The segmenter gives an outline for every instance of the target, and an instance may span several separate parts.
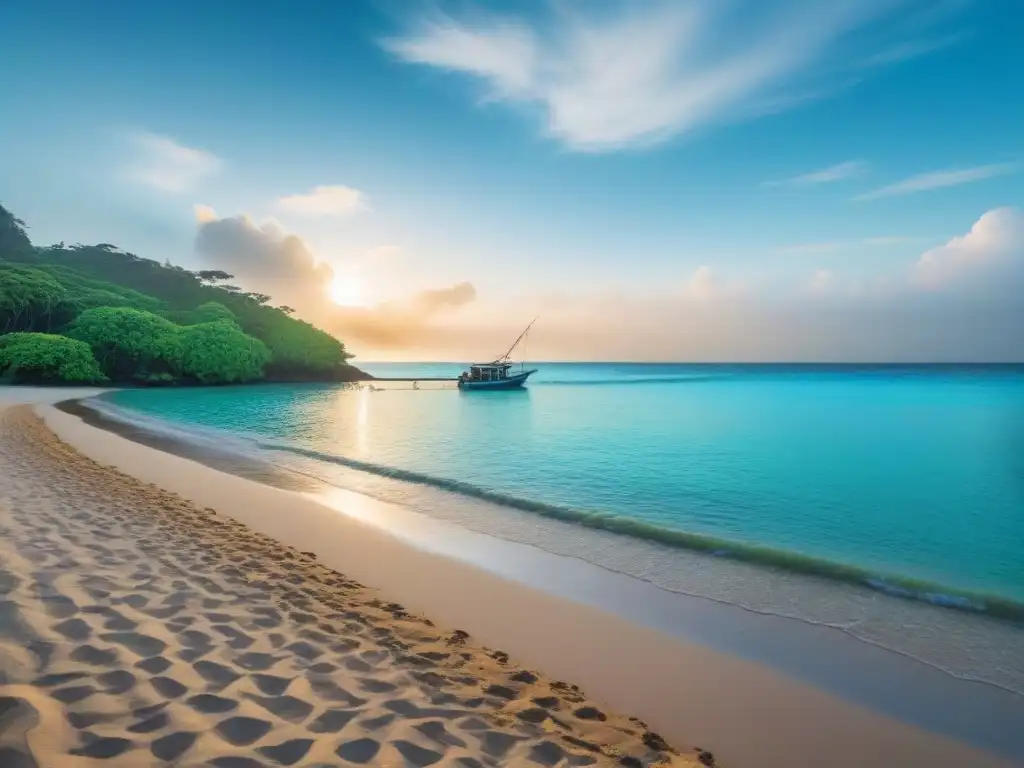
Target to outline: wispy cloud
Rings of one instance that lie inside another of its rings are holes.
[[[127,134],[132,156],[128,170],[128,179],[165,192],[178,193],[192,190],[204,179],[216,173],[222,167],[222,162],[216,155],[204,150],[186,146],[169,137],[144,131],[138,131]]]
[[[885,66],[899,63],[937,52],[961,43],[968,38],[967,34],[959,33],[938,38],[909,40],[897,43],[887,48],[870,55],[865,62],[865,66]]]
[[[912,243],[919,243],[928,239],[914,236],[881,236],[865,238],[860,242],[866,245],[881,247]]]
[[[786,186],[798,187],[803,186],[811,186],[844,180],[863,172],[866,168],[866,164],[860,161],[848,161],[822,169],[790,178],[766,182],[762,185],[771,187]]]
[[[829,93],[828,81],[842,62],[882,53],[859,34],[875,22],[886,19],[899,5],[886,0],[792,0],[770,4],[755,0],[739,0],[731,4],[681,0],[633,4],[621,0],[610,15],[605,4],[559,4],[551,19],[488,15],[482,11],[458,18],[438,12],[424,19],[408,33],[384,40],[382,46],[399,60],[472,76],[485,84],[484,100],[531,106],[544,114],[548,134],[575,150],[604,151],[654,143],[710,123],[747,117],[798,103],[798,93]]]
[[[809,256],[835,253],[845,251],[886,248],[901,245],[925,242],[927,238],[908,236],[876,236],[850,240],[842,240],[802,243],[784,245],[774,249],[774,253],[788,255],[804,255]]]
[[[277,200],[275,206],[279,211],[305,216],[346,216],[367,208],[366,196],[360,191],[344,185],[323,185],[315,187],[310,193],[284,196]]]
[[[919,192],[951,187],[983,180],[1016,172],[1021,168],[1021,163],[998,163],[965,168],[935,171],[917,175],[883,187],[856,196],[852,199],[859,201],[868,201],[882,198],[912,194]]]
[[[851,243],[840,241],[824,241],[822,242],[799,243],[780,246],[774,249],[774,253],[786,255],[818,255],[835,252],[849,247]]]

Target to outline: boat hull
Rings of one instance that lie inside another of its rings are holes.
[[[504,379],[484,381],[486,380],[459,380],[458,385],[459,389],[466,390],[497,390],[518,389],[523,387],[527,379],[536,370],[531,370],[512,375]]]

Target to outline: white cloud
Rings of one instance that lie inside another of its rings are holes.
[[[698,302],[709,302],[738,297],[744,293],[745,287],[742,283],[723,279],[720,274],[709,265],[703,265],[698,268],[683,282],[681,294],[684,298]]]
[[[967,168],[935,171],[917,175],[854,197],[858,201],[867,201],[881,198],[906,195],[926,191],[962,185],[1016,172],[1021,168],[1021,163],[1002,163],[984,165]]]
[[[982,215],[966,234],[879,274],[855,268],[848,273],[818,268],[788,285],[768,284],[737,294],[723,291],[712,266],[700,267],[686,282],[687,297],[701,301],[679,301],[678,296],[623,298],[580,313],[558,301],[546,308],[537,341],[543,341],[545,348],[531,347],[539,358],[563,359],[570,354],[584,359],[691,360],[975,361],[1024,360],[1024,212],[998,208]]]
[[[805,285],[805,292],[822,296],[865,299],[885,297],[901,301],[919,301],[928,296],[940,295],[955,302],[966,300],[1017,305],[1024,322],[1024,212],[1008,207],[988,211],[977,220],[966,234],[952,238],[943,244],[928,249],[909,264],[895,265],[887,272],[866,274],[858,267],[849,275],[829,269],[817,269]],[[877,238],[886,243],[891,238]]]
[[[867,167],[862,161],[848,161],[805,174],[781,180],[765,182],[763,186],[811,186],[839,181],[849,178],[862,172]]]
[[[967,234],[952,239],[946,244],[929,250],[922,255],[914,268],[912,278],[915,284],[928,289],[945,289],[975,281],[979,274],[988,273],[985,283],[995,287],[996,280],[991,279],[992,273],[999,273],[1001,288],[1011,289],[1013,281],[1007,282],[1003,277],[1024,276],[1024,213],[1012,208],[1001,208],[987,212],[975,223]]]
[[[131,180],[165,192],[180,193],[193,189],[203,180],[216,173],[222,167],[222,161],[215,155],[207,151],[186,146],[169,137],[143,131],[130,133],[128,137],[134,156],[127,173]]]
[[[276,206],[280,211],[305,216],[345,216],[367,208],[365,196],[361,191],[344,185],[322,185],[314,187],[310,193],[284,196],[276,201]]]
[[[559,5],[549,26],[541,19],[477,14],[459,19],[437,11],[407,34],[382,41],[382,46],[399,60],[472,76],[485,84],[485,99],[539,108],[545,117],[547,133],[575,150],[602,151],[654,143],[710,123],[741,118],[795,103],[801,94],[831,91],[838,57],[857,58],[849,47],[856,45],[860,58],[871,54],[857,34],[895,9],[891,0],[789,0],[773,3],[752,0],[724,3],[683,0],[631,3],[619,0],[616,13],[608,14],[602,4]]]
[[[193,207],[194,213],[197,223],[204,223],[214,221],[219,218],[215,210],[209,206],[201,204],[195,204]]]

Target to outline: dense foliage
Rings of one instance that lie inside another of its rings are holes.
[[[74,314],[68,304],[68,293],[64,286],[57,280],[41,270],[0,264],[0,318],[3,322],[3,332],[32,331],[40,324],[51,325],[56,314],[58,324],[65,316],[73,318]]]
[[[0,253],[8,253],[31,252],[32,244],[25,230],[25,223],[0,206]]]
[[[290,316],[292,308],[269,306],[266,294],[246,293],[231,285],[218,285],[234,278],[218,269],[196,272],[138,257],[109,244],[33,247],[21,222],[0,205],[0,334],[63,334],[91,349],[101,372],[115,382],[168,383],[224,383],[257,380],[351,380],[365,376],[346,363],[350,356],[340,341],[309,324]],[[53,378],[64,379],[58,368],[47,369]]]
[[[98,307],[84,311],[66,328],[65,335],[89,344],[104,373],[114,380],[121,381],[133,379],[146,380],[154,375],[167,374],[173,377],[181,374],[183,350],[179,326],[164,318],[149,312],[127,307]]]
[[[189,326],[181,329],[180,335],[183,352],[182,367],[184,373],[205,384],[245,382],[260,378],[265,365],[271,358],[271,353],[264,343],[247,335],[231,320],[218,320]]]
[[[34,383],[57,381],[71,383],[98,383],[105,380],[89,346],[83,342],[55,334],[21,332],[0,336],[0,376],[9,381]]]

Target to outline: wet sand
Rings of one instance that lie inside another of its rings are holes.
[[[194,735],[179,764],[345,764],[336,751],[354,741],[379,765],[456,765],[701,764],[698,743],[728,766],[1010,766],[1012,762],[860,708],[756,664],[672,639],[587,606],[578,605],[410,545],[300,495],[264,486],[97,430],[66,413],[42,407],[47,423],[67,444],[60,444],[23,410],[5,412],[0,428],[0,520],[17,584],[13,604],[27,617],[14,624],[42,639],[0,640],[0,646],[22,665],[21,680],[5,679],[0,747],[35,752],[38,765],[76,765],[59,750],[84,749],[101,738],[112,749],[131,741],[115,764],[161,764],[153,751],[156,740],[184,732]],[[95,669],[69,657],[76,650],[55,627],[77,618],[90,630],[86,645],[116,654],[111,666]],[[221,723],[236,719],[266,731],[244,745],[226,741]],[[610,714],[613,708],[642,717],[680,749],[674,753],[635,720]],[[229,701],[222,712],[203,713],[190,702],[206,694]],[[41,593],[70,599],[74,613],[56,616]],[[335,731],[320,731],[322,715],[340,710],[348,720]],[[133,651],[123,634],[143,634],[164,644]],[[65,672],[83,676],[39,686],[39,677]],[[280,692],[260,688],[261,675],[282,679]],[[18,558],[37,550],[47,553],[46,567]],[[146,736],[151,706],[167,713]],[[546,677],[538,669],[585,687],[588,694]],[[336,687],[358,701],[323,698]],[[67,445],[127,474],[87,461]],[[0,655],[0,671],[19,666]],[[364,686],[395,686],[373,695]],[[51,647],[44,662],[33,649]],[[223,762],[232,756],[257,762]],[[495,739],[507,746],[494,755]]]

